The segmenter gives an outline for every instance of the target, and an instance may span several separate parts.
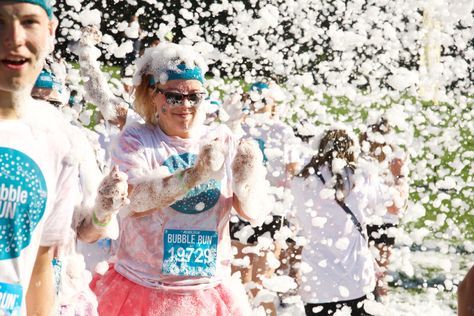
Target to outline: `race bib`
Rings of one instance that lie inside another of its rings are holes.
[[[215,275],[217,254],[218,235],[216,231],[188,230],[165,229],[164,234],[164,253],[162,273],[166,275],[187,276],[193,276],[210,277]]]
[[[22,286],[17,284],[12,284],[4,283],[0,282],[0,315],[13,316],[21,316],[22,291]]]

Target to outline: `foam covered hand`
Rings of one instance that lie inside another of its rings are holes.
[[[119,170],[118,166],[114,166],[110,173],[102,181],[99,187],[96,202],[95,215],[99,221],[103,221],[118,211],[123,206],[130,203],[127,196],[128,194],[128,185],[127,181],[128,179],[127,175]]]
[[[269,182],[265,179],[266,173],[266,169],[263,163],[263,155],[256,141],[252,140],[242,140],[238,146],[236,155],[232,164],[233,180],[233,190],[238,199],[241,208],[246,218],[254,227],[262,224],[271,208],[272,203],[269,193]]]
[[[208,144],[202,146],[194,168],[194,172],[196,176],[196,182],[202,182],[206,181],[211,178],[220,178],[223,168],[225,160],[226,155],[226,151],[224,146],[220,140],[217,139],[212,141]]]
[[[240,197],[244,197],[248,195],[248,192],[251,188],[254,181],[262,180],[254,177],[259,177],[261,173],[264,169],[263,164],[263,155],[258,145],[258,143],[250,139],[244,140],[239,143],[235,157],[232,166],[234,185],[234,192]]]

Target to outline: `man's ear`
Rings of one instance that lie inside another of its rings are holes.
[[[53,17],[49,22],[49,30],[50,36],[55,37],[55,34],[59,23],[56,17]]]
[[[49,25],[49,43],[48,41],[49,49],[49,53],[51,53],[54,51],[55,39],[55,35],[58,25],[58,20],[54,17],[50,20]]]

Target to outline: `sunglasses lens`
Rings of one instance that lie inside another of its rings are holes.
[[[183,95],[182,94],[167,92],[166,94],[165,92],[166,102],[171,105],[176,105],[181,104],[183,99]]]
[[[160,90],[159,92],[164,94],[167,103],[171,105],[176,105],[176,106],[185,104],[184,103],[184,99],[187,99],[190,105],[193,106],[197,106],[201,104],[204,98],[204,94],[203,93],[199,93],[183,94],[174,92],[162,91]]]
[[[192,105],[198,105],[202,102],[203,98],[203,95],[199,93],[195,93],[193,94],[189,94],[187,97],[187,98]]]

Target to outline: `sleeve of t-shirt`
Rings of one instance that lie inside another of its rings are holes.
[[[135,124],[132,124],[124,129],[120,135],[116,143],[112,147],[112,163],[118,166],[120,170],[128,175],[128,179],[131,184],[136,179],[145,176],[149,170],[148,163],[145,154],[145,145],[143,139],[144,131]]]
[[[98,166],[96,156],[91,144],[82,131],[76,128],[76,141],[81,147],[81,151],[82,153],[79,158],[80,159],[78,168],[79,172],[79,196],[80,200],[79,200],[75,209],[75,214],[72,227],[76,227],[82,220],[90,215],[95,205],[97,194],[97,190],[104,176]]]
[[[61,161],[62,166],[60,170],[58,180],[56,184],[56,189],[55,200],[51,211],[44,224],[43,233],[41,237],[40,245],[45,247],[49,246],[60,245],[67,241],[68,233],[70,229],[75,203],[77,201],[78,187],[78,170],[77,165],[66,161]]]
[[[133,110],[132,108],[128,108],[127,112],[126,121],[126,125],[128,125],[136,123],[144,123],[144,122],[140,115]]]

